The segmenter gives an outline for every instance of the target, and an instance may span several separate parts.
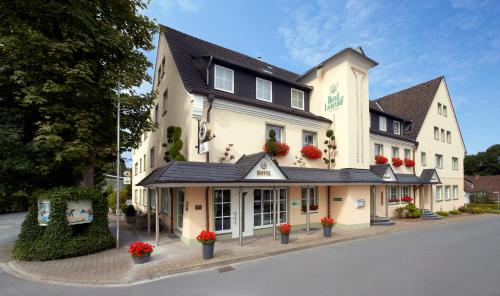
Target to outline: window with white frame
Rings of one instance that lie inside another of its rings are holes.
[[[277,211],[277,217],[278,219],[277,224],[285,223],[288,221],[287,218],[287,189],[283,188],[279,188],[281,189],[278,189],[278,194],[277,205],[278,207],[276,211]]]
[[[394,120],[393,125],[394,134],[396,134],[400,135],[401,133],[401,125],[399,121],[395,121]]]
[[[156,190],[152,189],[154,190],[150,190],[149,193],[150,198],[151,202],[151,209],[156,209]]]
[[[411,152],[411,150],[409,149],[404,149],[404,158],[407,159],[412,159]]]
[[[270,130],[274,130],[275,134],[276,141],[278,142],[282,142],[283,140],[283,127],[272,125],[266,125],[266,139],[269,139],[269,134]]]
[[[386,117],[380,116],[379,117],[379,129],[383,131],[387,131],[387,121]]]
[[[451,143],[451,132],[449,131],[446,132],[447,136],[447,143]]]
[[[165,112],[167,112],[168,106],[168,89],[166,89],[163,94],[162,101],[162,112],[164,116]]]
[[[134,175],[136,176],[138,173],[138,165],[137,161],[134,165]]]
[[[400,154],[399,156],[399,148],[397,147],[392,147],[392,158],[399,158]]]
[[[161,64],[161,74],[160,79],[163,78],[163,77],[165,73],[165,57],[163,57]]]
[[[227,92],[234,93],[234,71],[228,68],[223,67],[218,65],[215,65],[214,69],[215,73],[215,89]]]
[[[272,102],[272,85],[271,81],[265,80],[260,78],[256,78],[256,98],[263,101]]]
[[[168,213],[168,188],[163,188],[161,189],[160,206],[160,210],[164,213]]]
[[[459,165],[458,158],[454,157],[452,157],[452,168],[453,170],[457,170],[459,169]]]
[[[441,115],[443,111],[442,110],[442,104],[440,103],[438,103],[438,114],[440,114]]]
[[[426,152],[421,152],[421,164],[422,166],[426,166]]]
[[[316,144],[315,143],[316,133],[305,131],[303,131],[303,146],[312,145]]]
[[[446,185],[445,188],[445,195],[444,193],[445,200],[451,200],[451,187],[448,185]]]
[[[439,154],[435,154],[435,168],[437,168],[442,169],[443,167],[443,156]]]
[[[301,191],[301,205],[302,211],[303,213],[307,212],[307,200],[309,197],[309,211],[318,211],[318,202],[317,198],[316,189],[315,187],[309,187],[307,188],[302,188]]]
[[[387,195],[388,203],[399,203],[400,201],[399,195],[398,192],[398,186],[387,186]]]
[[[445,142],[445,130],[443,129],[441,129],[441,141],[444,142]]]
[[[446,118],[447,116],[447,106],[443,105],[443,114]]]
[[[146,171],[146,154],[143,155],[143,161],[144,159],[143,164],[143,171]]]
[[[135,204],[138,204],[139,200],[138,191],[136,188],[134,191],[134,200]]]
[[[434,138],[435,140],[439,140],[439,129],[438,127],[434,127]]]
[[[291,107],[299,109],[304,110],[304,92],[300,90],[294,89],[292,87],[291,92]]]
[[[411,186],[401,186],[401,197],[411,197]]]
[[[142,204],[143,206],[147,206],[147,189],[143,189],[142,200]]]
[[[443,195],[443,190],[442,185],[437,185],[436,188],[436,201],[442,201]]]
[[[157,104],[155,105],[154,116],[154,122],[158,124],[159,122],[159,105]]]
[[[274,190],[265,188],[263,189],[254,189],[254,227],[259,228],[267,227],[272,226],[273,222],[273,195]],[[276,208],[277,224],[286,223],[287,219],[287,190],[284,188],[279,188],[278,192]]]
[[[228,189],[219,189],[214,191],[214,227],[215,231],[220,232],[229,231],[231,228],[231,191]]]
[[[453,185],[453,198],[454,200],[458,200],[458,185]]]
[[[150,150],[150,166],[152,169],[155,165],[155,147],[152,147]]]
[[[375,156],[379,155],[383,155],[383,145],[379,144],[374,144],[374,154]]]
[[[142,171],[142,166],[143,168],[142,162],[142,158],[140,159],[139,168],[139,173],[143,172]]]

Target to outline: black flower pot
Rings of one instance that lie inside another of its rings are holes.
[[[202,244],[203,258],[203,259],[208,260],[213,258],[214,248],[214,243],[210,244]]]
[[[281,243],[284,244],[288,244],[289,242],[289,233],[281,233]]]
[[[326,237],[331,237],[332,233],[332,227],[330,226],[324,226],[323,229],[323,236]]]
[[[150,257],[152,256],[148,255],[146,256],[136,257],[132,257],[135,264],[141,264],[146,263],[150,261]]]

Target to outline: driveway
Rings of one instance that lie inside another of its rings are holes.
[[[164,295],[381,295],[385,296],[398,295],[438,295],[443,296],[500,295],[500,216],[445,224],[425,229],[405,231],[363,239],[267,258],[261,260],[233,265],[234,270],[225,272],[215,269],[183,274],[132,286],[99,288],[59,286],[22,281],[0,272],[0,295],[119,295],[159,294]]]
[[[10,251],[13,244],[17,238],[22,223],[26,214],[25,212],[18,213],[0,214],[0,262],[7,262],[10,257]]]

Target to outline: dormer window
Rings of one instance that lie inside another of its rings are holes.
[[[387,121],[386,117],[380,116],[379,117],[379,129],[383,131],[387,131]]]
[[[300,90],[294,89],[292,87],[291,92],[291,107],[299,109],[304,110],[304,92]]]
[[[215,85],[214,87],[215,89],[227,92],[234,93],[234,71],[228,68],[223,67],[216,64],[214,69],[215,75]]]
[[[401,133],[401,125],[399,121],[395,121],[394,120],[393,125],[394,134],[400,135]]]
[[[256,98],[263,101],[272,102],[272,84],[270,81],[259,78],[256,78]]]

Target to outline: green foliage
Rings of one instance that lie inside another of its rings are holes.
[[[335,151],[337,148],[335,140],[335,136],[333,130],[327,130],[326,133],[326,139],[324,143],[327,147],[323,150],[325,157],[323,157],[323,160],[327,166],[328,169],[332,168],[331,167],[335,162]]]
[[[437,211],[436,214],[440,216],[446,217],[449,216],[449,213],[444,211]]]
[[[482,192],[478,192],[480,193],[474,193],[470,194],[469,199],[471,204],[493,204],[493,200],[491,198],[488,193]]]
[[[127,207],[126,202],[128,195],[128,191],[126,188],[120,191],[119,201],[119,205],[121,210],[124,211],[126,207]],[[116,191],[112,191],[112,192],[108,194],[107,198],[109,207],[111,209],[112,213],[116,213]]]
[[[144,53],[153,49],[153,35],[158,28],[153,21],[139,13],[146,8],[146,2],[141,0],[109,1],[23,1],[5,0],[0,3],[0,156],[0,195],[9,199],[14,192],[23,191],[30,195],[38,188],[46,189],[56,186],[74,186],[84,180],[81,185],[90,186],[95,176],[101,176],[102,166],[116,158],[116,104],[118,83],[125,91],[121,96],[122,145],[127,148],[139,146],[141,133],[155,128],[149,113],[154,100],[154,93],[139,95],[132,89],[151,79],[146,72],[151,65]]]
[[[4,213],[13,212],[23,211],[27,210],[29,205],[28,202],[28,195],[23,191],[19,191],[8,194],[4,192],[0,191],[0,214]]]
[[[421,217],[422,213],[422,211],[415,206],[416,205],[410,202],[406,206],[402,207],[399,207],[395,209],[395,215],[399,218],[417,218]]]
[[[468,204],[467,207],[471,207],[485,209],[497,210],[498,205],[493,203],[491,204]]]
[[[124,212],[126,216],[131,217],[137,216],[136,215],[136,211],[133,205],[128,205],[125,210]]]
[[[269,155],[273,156],[273,157],[278,155],[278,148],[275,131],[276,130],[270,129],[268,134],[269,138],[266,142],[266,150]]]
[[[182,134],[182,130],[180,127],[170,126],[167,129],[167,142],[162,145],[167,148],[165,154],[164,159],[167,163],[173,160],[184,161],[185,158],[180,152],[183,146],[183,142],[181,139]]]
[[[464,171],[466,175],[500,175],[500,144],[490,146],[485,152],[480,152],[475,155],[466,155],[464,161]]]
[[[468,205],[469,206],[463,207],[465,206],[460,207],[459,210],[466,213],[476,214],[480,214],[484,213],[484,209],[479,207],[476,207]]]
[[[453,210],[449,211],[449,214],[454,215],[460,215],[463,213],[461,211],[457,210]]]
[[[22,224],[20,233],[12,252],[13,257],[19,260],[34,261],[43,261],[83,255],[93,253],[113,247],[115,242],[108,228],[108,204],[106,199],[102,195],[97,188],[62,187],[58,187],[35,196],[35,200],[43,199],[50,200],[51,206],[48,226],[39,226],[37,219],[37,215],[38,211],[36,201],[30,207],[27,216]],[[67,202],[70,200],[74,201],[81,200],[88,200],[92,201],[93,219],[92,223],[69,226],[66,219]]]

